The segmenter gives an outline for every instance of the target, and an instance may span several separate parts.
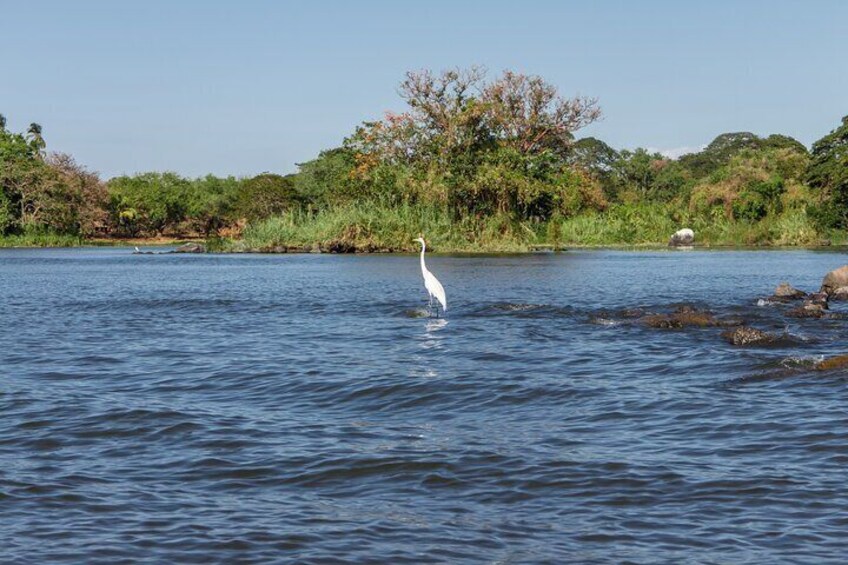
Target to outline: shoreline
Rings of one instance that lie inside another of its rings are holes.
[[[172,247],[195,243],[203,245],[206,249],[203,254],[261,254],[265,255],[302,254],[368,255],[408,254],[418,253],[416,249],[359,247],[352,245],[341,250],[335,246],[325,246],[318,242],[308,245],[275,246],[266,248],[237,248],[239,240],[232,240],[219,249],[219,243],[209,246],[209,240],[198,238],[155,237],[124,239],[94,238],[56,244],[23,242],[19,245],[10,245],[0,237],[0,249],[39,249],[112,247],[116,248],[149,247]],[[730,243],[710,244],[699,244],[677,247],[659,243],[574,244],[570,245],[534,244],[518,247],[488,248],[482,249],[478,247],[440,249],[428,247],[428,253],[436,255],[539,255],[578,251],[608,250],[627,251],[711,251],[794,250],[848,252],[848,242],[826,245],[739,245]]]

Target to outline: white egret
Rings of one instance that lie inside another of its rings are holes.
[[[136,245],[134,248],[135,253],[140,253],[140,251],[138,247]]]
[[[426,267],[424,258],[426,247],[424,239],[420,237],[414,241],[421,243],[422,247],[420,257],[421,268],[426,290],[429,296],[429,303],[432,308],[434,297],[441,305],[443,312],[447,309],[445,292],[443,286],[433,274]],[[438,316],[438,306],[436,313]]]

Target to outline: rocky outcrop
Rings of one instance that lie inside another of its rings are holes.
[[[773,299],[784,300],[792,300],[804,298],[807,294],[805,292],[793,287],[787,282],[781,282],[776,288],[773,295]]]
[[[721,336],[732,345],[737,346],[762,345],[775,341],[776,337],[769,333],[746,326],[742,326],[734,329],[723,332]]]
[[[693,246],[695,236],[694,231],[688,228],[684,228],[674,233],[671,237],[668,244],[671,247]]]
[[[823,292],[829,296],[841,287],[848,287],[848,265],[845,265],[826,274],[822,282],[820,292]]]
[[[188,243],[181,245],[172,251],[174,253],[205,253],[206,249],[204,245],[197,243]]]

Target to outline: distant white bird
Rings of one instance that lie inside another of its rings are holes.
[[[438,280],[426,267],[424,258],[426,247],[424,239],[420,237],[414,241],[421,243],[422,247],[420,256],[420,260],[422,273],[424,279],[425,287],[429,295],[429,303],[432,308],[434,297],[440,305],[445,312],[447,308],[445,291],[442,285]],[[438,308],[436,313],[438,316]]]
[[[135,253],[140,253],[140,251],[138,247],[136,246],[134,247]]]

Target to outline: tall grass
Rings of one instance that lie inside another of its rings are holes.
[[[758,222],[728,219],[724,214],[698,215],[659,204],[643,204],[639,205],[617,205],[600,214],[579,216],[560,222],[559,235],[563,244],[587,246],[642,245],[666,245],[671,234],[683,227],[689,227],[696,232],[696,244],[710,246],[817,246],[826,238],[818,230],[803,210],[791,210],[779,215],[771,215]],[[828,234],[833,243],[841,243],[845,238],[835,234]]]
[[[616,205],[602,213],[578,216],[562,221],[559,227],[559,235],[563,244],[568,245],[595,246],[628,245],[658,245],[667,243],[669,236],[683,226],[672,218],[664,207],[656,205]]]
[[[615,205],[603,212],[584,214],[569,218],[555,218],[547,222],[519,222],[507,215],[455,218],[446,210],[435,207],[405,205],[393,206],[360,203],[312,213],[297,211],[251,224],[244,230],[241,239],[233,241],[210,240],[210,249],[217,251],[274,251],[319,249],[323,251],[408,252],[418,249],[413,239],[423,234],[432,250],[442,252],[521,252],[540,245],[559,247],[625,246],[664,246],[673,232],[683,227],[691,227],[696,233],[696,244],[710,246],[816,246],[827,238],[837,245],[848,243],[848,233],[836,231],[820,233],[803,210],[791,209],[780,215],[771,215],[758,222],[734,221],[722,214],[698,215],[663,204]],[[0,247],[62,247],[82,245],[86,242],[79,237],[42,233],[0,236]]]
[[[803,211],[793,210],[781,215],[770,216],[759,222],[734,221],[721,214],[699,216],[662,204],[616,205],[601,213],[584,214],[569,218],[556,218],[546,222],[519,222],[505,215],[454,219],[447,211],[433,207],[404,205],[396,207],[364,204],[355,204],[314,213],[294,212],[249,225],[245,230],[241,239],[224,246],[224,250],[241,251],[309,250],[316,247],[324,251],[415,251],[413,239],[423,233],[434,250],[444,252],[521,252],[538,245],[562,246],[629,246],[636,245],[659,246],[666,245],[671,234],[684,226],[696,231],[696,244],[711,246],[817,245],[823,238]]]
[[[230,249],[237,251],[266,251],[284,248],[308,248],[317,246],[323,250],[356,251],[414,251],[418,246],[413,240],[423,233],[432,249],[450,252],[523,251],[537,238],[533,229],[523,228],[506,216],[454,220],[447,211],[433,207],[403,205],[395,207],[361,204],[327,209],[316,213],[294,212],[249,225],[242,234],[242,239],[231,244]]]
[[[81,245],[85,242],[78,236],[47,233],[11,235],[0,236],[0,247],[10,248],[13,247],[72,247]]]

